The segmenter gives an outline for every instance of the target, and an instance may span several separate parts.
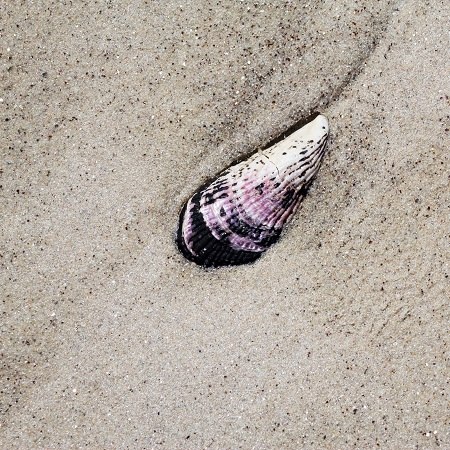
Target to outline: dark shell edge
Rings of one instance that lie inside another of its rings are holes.
[[[237,251],[230,247],[226,242],[218,240],[213,236],[203,219],[203,217],[199,210],[199,203],[202,191],[201,190],[192,197],[192,202],[195,207],[193,214],[193,219],[195,223],[196,233],[204,237],[200,244],[199,248],[194,248],[197,255],[192,254],[185,244],[182,232],[183,219],[186,212],[188,202],[185,203],[180,213],[176,242],[179,251],[189,260],[197,264],[206,268],[247,264],[255,261],[260,258],[264,252],[259,252]],[[271,243],[272,245],[278,238]]]

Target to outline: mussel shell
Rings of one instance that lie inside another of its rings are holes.
[[[176,241],[179,249],[186,258],[202,266],[209,267],[244,264],[255,261],[273,244],[278,240],[285,224],[290,220],[299,206],[308,189],[324,155],[328,137],[328,122],[324,116],[316,113],[305,121],[302,127],[280,141],[272,142],[270,146],[254,154],[245,160],[230,166],[211,182],[204,185],[188,200],[181,211]]]

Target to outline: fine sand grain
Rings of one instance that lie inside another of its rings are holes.
[[[3,2],[1,16],[1,196],[0,449],[128,448],[165,449],[450,449],[448,429],[449,217],[449,47],[450,2],[444,0],[247,2],[194,0],[187,2]],[[193,190],[236,158],[256,150],[315,109],[329,117],[332,133],[328,153],[303,207],[278,243],[254,265],[206,271],[183,259],[173,243],[179,210]]]

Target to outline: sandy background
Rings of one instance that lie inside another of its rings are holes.
[[[437,0],[252,2],[195,0],[188,2],[38,2],[3,2],[1,17],[1,195],[0,448],[321,449],[419,449],[450,448],[448,402],[449,182],[449,38],[450,2]],[[303,207],[281,241],[254,265],[207,271],[183,260],[173,242],[179,208],[196,187],[237,157],[252,152],[314,109],[328,116],[333,131],[328,154]]]

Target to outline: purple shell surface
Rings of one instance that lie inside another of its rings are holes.
[[[177,245],[183,255],[188,259],[206,267],[214,267],[248,263],[256,260],[278,239],[284,226],[289,222],[298,208],[313,178],[319,169],[326,147],[329,131],[328,122],[325,116],[316,113],[304,126],[270,147],[254,154],[247,159],[228,168],[210,183],[198,190],[187,202],[181,211],[177,239]]]

